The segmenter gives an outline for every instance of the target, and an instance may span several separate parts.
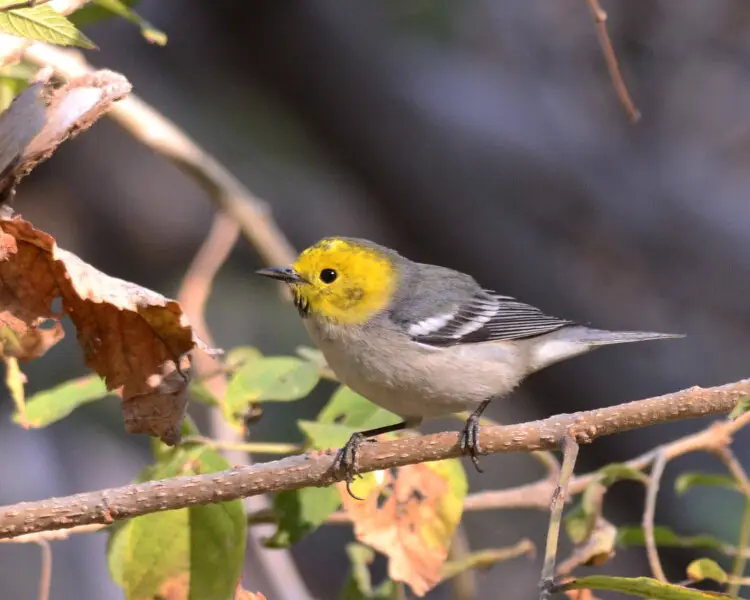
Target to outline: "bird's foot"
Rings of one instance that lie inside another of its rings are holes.
[[[364,499],[357,496],[351,491],[351,485],[355,478],[359,476],[359,451],[360,447],[363,443],[375,441],[367,438],[363,434],[358,432],[353,434],[337,455],[334,461],[333,466],[334,471],[344,475],[346,484],[346,490],[351,497],[358,500],[363,501]]]
[[[479,415],[472,414],[467,420],[461,434],[460,441],[460,448],[464,453],[469,455],[477,472],[484,473],[483,469],[479,465],[478,457],[483,454],[479,444],[480,419]]]

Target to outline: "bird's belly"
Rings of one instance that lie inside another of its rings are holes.
[[[458,348],[438,349],[426,348],[416,353],[413,347],[401,347],[396,343],[376,348],[362,339],[347,341],[336,339],[335,343],[325,336],[316,335],[311,331],[314,339],[340,381],[372,402],[404,418],[434,418],[465,410],[473,410],[484,400],[509,392],[518,382],[509,378],[507,366],[502,361],[479,359]],[[407,346],[414,343],[406,340]]]

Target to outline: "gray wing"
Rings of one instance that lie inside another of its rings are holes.
[[[469,301],[461,304],[453,304],[451,309],[413,321],[407,325],[407,331],[414,341],[429,345],[440,346],[503,340],[514,340],[532,337],[553,331],[575,323],[571,321],[546,315],[539,309],[510,297],[499,295],[491,291],[478,288]]]

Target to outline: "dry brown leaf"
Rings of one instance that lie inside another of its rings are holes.
[[[62,325],[59,321],[52,321],[42,318],[35,324],[28,324],[17,318],[8,311],[0,311],[0,354],[4,357],[11,357],[26,361],[41,357],[54,345],[64,337],[64,331]],[[41,327],[49,322],[53,325],[51,329]]]
[[[187,354],[195,347],[211,352],[195,335],[179,303],[138,285],[108,276],[57,246],[53,237],[35,228],[22,218],[0,219],[0,314],[5,324],[19,336],[29,335],[45,319],[59,320],[62,315],[52,312],[52,302],[61,297],[63,313],[69,316],[77,328],[77,338],[83,350],[86,364],[104,378],[108,388],[122,395],[126,430],[131,433],[147,433],[158,437],[168,444],[177,443],[187,400],[187,388],[190,377],[190,360]]]
[[[51,156],[60,144],[88,128],[111,108],[112,104],[126,96],[132,87],[125,77],[115,72],[104,70],[73,79],[60,87],[55,87],[52,82],[52,69],[46,68],[39,71],[27,89],[20,93],[0,116],[0,201],[5,202],[11,198],[18,182],[38,164]]]
[[[380,471],[357,481],[352,487],[355,494],[366,500],[362,501],[352,498],[345,490],[345,484],[339,484],[343,506],[354,525],[354,531],[358,540],[388,556],[389,577],[394,580],[408,583],[416,595],[422,596],[440,582],[442,566],[446,560],[453,533],[461,515],[463,496],[459,497],[451,489],[449,479],[439,467],[449,467],[450,460],[439,463],[409,465],[395,470]]]

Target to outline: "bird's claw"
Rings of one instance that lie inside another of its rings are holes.
[[[356,477],[361,477],[359,473],[359,449],[361,445],[369,440],[361,433],[354,433],[340,451],[338,452],[333,464],[334,471],[345,476],[346,490],[351,497],[357,500],[363,501],[364,499],[359,497],[352,492],[351,485]]]
[[[467,420],[461,434],[460,441],[460,448],[464,453],[469,455],[477,472],[484,473],[483,469],[479,465],[478,457],[483,454],[479,444],[479,433],[480,425],[478,416],[471,415]]]

